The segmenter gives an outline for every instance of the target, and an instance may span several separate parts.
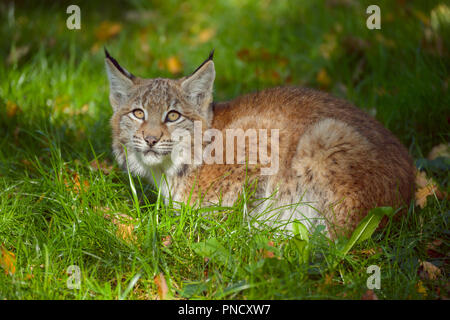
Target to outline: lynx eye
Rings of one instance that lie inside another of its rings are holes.
[[[132,111],[133,115],[137,118],[139,119],[143,119],[145,115],[144,111],[140,109],[136,109]]]
[[[166,119],[166,121],[173,122],[179,119],[181,114],[176,111],[171,111],[167,114]]]

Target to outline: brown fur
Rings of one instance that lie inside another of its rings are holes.
[[[194,99],[183,91],[183,82],[187,77],[179,80],[159,79],[151,80],[133,79],[134,85],[126,102],[119,105],[112,119],[114,149],[119,162],[124,166],[125,160],[122,145],[127,145],[127,137],[123,133],[126,126],[132,126],[128,120],[123,120],[124,115],[137,103],[156,116],[136,125],[137,134],[155,134],[169,140],[173,129],[170,124],[161,123],[160,114],[176,101],[177,108],[187,120],[181,123],[188,127],[189,120],[202,120],[203,129],[214,128],[222,132],[225,146],[226,129],[234,128],[249,129],[279,129],[279,170],[275,175],[260,176],[261,164],[252,165],[238,164],[208,164],[180,166],[173,170],[163,162],[148,167],[144,165],[134,170],[135,174],[150,177],[146,170],[163,173],[167,176],[166,196],[171,195],[174,200],[186,202],[191,197],[191,203],[200,203],[204,205],[221,201],[223,205],[231,205],[238,199],[246,182],[258,181],[254,196],[263,198],[273,194],[277,204],[282,205],[294,204],[307,198],[324,219],[331,236],[339,234],[348,235],[371,208],[378,206],[400,206],[409,203],[413,194],[414,178],[414,167],[406,149],[392,134],[373,118],[349,103],[325,93],[299,87],[281,87],[245,95],[228,102],[211,104],[212,93],[198,94]],[[212,61],[206,61],[193,76],[214,71]],[[302,207],[309,212],[309,217],[314,216],[310,208]],[[245,156],[249,156],[247,147]],[[271,219],[278,219],[282,214]]]

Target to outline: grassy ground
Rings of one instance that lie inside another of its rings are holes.
[[[373,291],[379,299],[436,299],[448,297],[449,202],[431,195],[423,209],[411,204],[405,219],[389,222],[388,226],[343,255],[344,240],[330,242],[319,231],[310,236],[308,262],[301,264],[302,255],[294,240],[280,235],[269,227],[257,227],[242,217],[243,201],[230,208],[218,208],[217,214],[205,218],[200,209],[186,207],[177,210],[163,204],[157,193],[136,178],[131,179],[115,166],[111,152],[109,119],[111,115],[102,49],[104,45],[132,73],[148,77],[173,77],[192,72],[214,47],[217,77],[215,87],[216,100],[228,99],[247,92],[286,83],[319,88],[349,100],[373,114],[400,138],[426,173],[434,178],[442,190],[448,190],[448,158],[431,161],[424,159],[433,146],[449,141],[449,12],[437,8],[441,1],[377,1],[381,8],[382,30],[367,30],[365,8],[374,1],[209,1],[159,1],[145,2],[129,0],[106,5],[91,1],[80,2],[82,30],[68,30],[66,24],[68,3],[51,1],[0,3],[0,241],[1,248],[0,299],[153,299],[157,298],[256,299],[360,299],[364,295],[373,298],[366,285],[368,265],[378,265],[381,269],[381,288]],[[67,269],[72,265],[79,266],[81,273],[81,289],[69,289]],[[443,11],[447,22],[437,19]]]

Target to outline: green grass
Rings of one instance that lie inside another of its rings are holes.
[[[108,89],[102,50],[103,45],[133,74],[148,77],[175,77],[162,62],[174,55],[182,62],[182,75],[192,72],[214,47],[217,77],[215,85],[215,100],[229,99],[244,93],[287,83],[320,88],[347,99],[372,113],[408,147],[411,153],[437,181],[441,188],[448,191],[448,158],[438,163],[423,160],[434,145],[449,141],[449,24],[433,29],[429,23],[431,12],[441,1],[378,1],[382,14],[382,30],[368,30],[365,25],[367,1],[348,1],[351,5],[330,6],[331,1],[193,1],[186,4],[176,0],[147,2],[119,1],[115,6],[81,2],[82,30],[73,31],[66,29],[66,4],[54,1],[5,3],[0,4],[0,169],[0,244],[17,257],[15,274],[0,273],[0,299],[155,299],[159,295],[154,277],[162,273],[166,279],[170,298],[216,299],[360,299],[366,291],[367,266],[378,265],[381,269],[381,289],[374,292],[381,299],[437,299],[448,296],[449,202],[430,196],[424,210],[412,205],[403,219],[389,222],[387,227],[342,256],[345,240],[331,241],[318,232],[310,235],[308,263],[299,263],[301,255],[293,240],[266,226],[259,226],[243,217],[244,201],[231,208],[216,208],[215,213],[205,216],[201,209],[184,206],[179,210],[163,204],[157,193],[143,181],[133,178],[137,193],[133,193],[129,177],[114,165],[109,173],[93,169],[92,160],[113,164],[109,121],[112,111],[108,101]],[[133,237],[120,237],[117,224],[104,216],[117,213],[132,216]],[[96,30],[103,21],[118,22],[122,27],[119,34],[104,41],[97,40]],[[81,289],[67,288],[67,267],[77,265],[81,270]],[[429,261],[440,268],[442,275],[435,280],[424,277],[419,261]],[[199,33],[213,28],[216,35],[201,43]],[[436,239],[443,240],[439,247],[429,251],[429,244]],[[323,69],[330,81],[317,80],[317,75]],[[204,240],[215,249],[201,247]]]

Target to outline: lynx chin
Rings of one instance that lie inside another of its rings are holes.
[[[217,204],[232,206],[242,195],[245,186],[252,189],[252,199],[249,203],[248,213],[271,223],[284,223],[290,229],[289,221],[299,220],[309,228],[324,224],[330,237],[349,234],[370,209],[379,206],[401,207],[410,203],[414,189],[414,168],[407,150],[392,134],[373,118],[348,102],[323,92],[297,87],[279,87],[248,94],[226,102],[213,102],[213,87],[215,76],[213,53],[190,75],[177,79],[154,78],[146,79],[134,76],[124,68],[105,50],[105,59],[110,88],[109,98],[114,113],[111,120],[114,154],[119,164],[135,175],[145,178],[160,189],[167,202],[170,198],[176,203],[191,201],[189,205],[206,206]],[[276,161],[276,169],[270,174],[263,174],[263,170],[273,166]]]

